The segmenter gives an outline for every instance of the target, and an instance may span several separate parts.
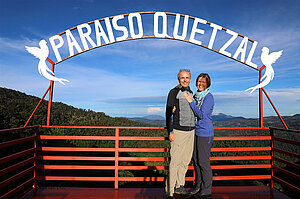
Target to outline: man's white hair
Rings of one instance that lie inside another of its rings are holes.
[[[191,76],[190,70],[188,69],[180,69],[177,76],[179,80],[179,74],[182,72],[188,72],[190,75]]]

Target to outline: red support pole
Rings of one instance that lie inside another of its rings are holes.
[[[40,104],[43,100],[48,92],[50,88],[50,85],[48,88],[39,102],[32,113],[24,126],[24,128],[25,128],[33,116]]]
[[[274,175],[274,149],[273,151],[274,147],[274,131],[271,127],[270,129],[271,138],[270,142],[271,146],[271,161],[270,159],[271,167],[271,186],[270,186],[272,190],[274,187],[274,183],[273,179]]]
[[[118,189],[118,182],[119,180],[118,173],[119,169],[118,171],[119,157],[119,128],[116,128],[115,131],[115,179],[114,188],[117,189]]]
[[[279,113],[275,107],[275,106],[266,92],[264,88],[262,88],[263,91],[269,101],[276,113],[279,118],[284,126],[287,131],[288,129],[288,128],[286,124]]]
[[[259,115],[260,127],[263,128],[263,101],[262,88],[259,88]],[[261,83],[262,74],[262,70],[266,67],[264,65],[260,68],[259,75],[259,83]]]
[[[53,93],[54,81],[50,81],[50,86],[49,99],[48,106],[47,119],[47,123],[48,127],[50,125],[51,111],[52,103]],[[51,60],[48,57],[47,60],[48,61],[52,64],[52,71],[54,74],[54,67],[55,63]]]
[[[34,154],[34,182],[33,187],[34,191],[36,191],[37,185],[37,151],[38,145],[37,147],[39,132],[39,127],[36,127],[35,130],[34,148],[35,149]]]

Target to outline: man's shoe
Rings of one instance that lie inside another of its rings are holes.
[[[211,199],[211,197],[212,199],[211,194],[202,194],[199,192],[193,196],[195,197],[193,198],[198,199]]]
[[[189,193],[190,195],[194,195],[198,193],[200,191],[200,187],[197,187],[195,188],[191,191]]]
[[[184,187],[184,186],[181,185],[179,188],[175,188],[174,191],[175,194],[183,195],[187,195],[190,193],[187,191],[186,190]]]

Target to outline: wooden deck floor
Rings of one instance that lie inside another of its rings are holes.
[[[38,188],[35,195],[33,191],[24,196],[23,199],[88,199],[142,199],[164,199],[164,188],[120,188],[119,190],[115,190],[111,188]],[[212,199],[252,199],[256,198],[263,199],[286,199],[290,198],[280,192],[276,190],[270,190],[269,187],[263,186],[226,186],[222,187],[213,187],[212,194]],[[175,195],[174,199],[184,199],[180,195]],[[194,199],[194,197],[189,198]]]

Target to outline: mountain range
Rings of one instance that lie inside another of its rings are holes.
[[[137,121],[147,123],[152,123],[156,121],[164,121],[165,119],[166,118],[159,115],[148,115],[146,116],[140,117],[136,117],[128,118],[126,118],[130,120]],[[227,121],[237,119],[245,119],[247,118],[241,117],[237,117],[229,115],[227,115],[223,113],[218,113],[220,114],[214,115],[212,117],[213,121]]]
[[[251,127],[255,126],[259,126],[259,122],[260,122],[258,118],[251,118],[237,117],[229,115],[227,115],[223,113],[218,113],[220,114],[214,115],[212,117],[213,121],[213,125],[216,127],[228,127],[239,126],[244,127],[251,126]],[[152,124],[160,126],[165,126],[165,118],[159,115],[147,115],[149,116],[139,117],[125,118],[134,121],[145,123]],[[300,114],[296,114],[292,116],[284,116],[282,117],[287,126],[291,129],[300,129]],[[267,127],[273,127],[284,128],[284,126],[278,116],[270,116],[268,117],[264,117],[264,126]]]

